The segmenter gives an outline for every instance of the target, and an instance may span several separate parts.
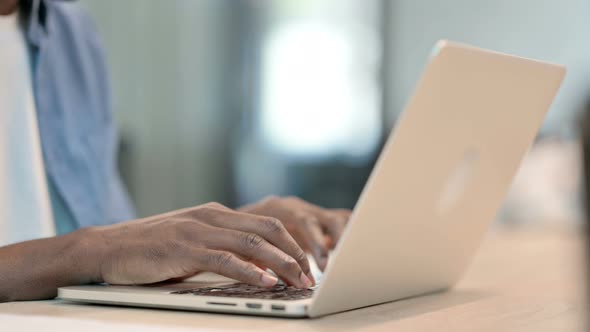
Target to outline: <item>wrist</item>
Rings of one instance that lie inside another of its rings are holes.
[[[64,236],[71,250],[67,251],[72,254],[70,270],[77,278],[76,282],[82,284],[102,282],[102,278],[100,266],[104,255],[104,247],[102,244],[100,233],[98,227],[89,227],[77,230]]]

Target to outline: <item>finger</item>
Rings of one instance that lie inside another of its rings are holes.
[[[227,251],[234,253],[250,261],[254,261],[268,267],[289,284],[299,288],[308,288],[312,286],[312,283],[303,271],[298,263],[293,258],[265,240],[261,236],[254,233],[249,233],[228,229],[219,228],[211,232],[205,241],[208,248]]]
[[[345,214],[344,209],[339,209],[329,210],[305,201],[296,197],[291,197],[286,199],[293,205],[312,214],[317,217],[322,227],[331,238],[331,248],[333,248],[340,239],[348,220],[348,216]]]
[[[270,269],[254,258],[250,257],[248,257],[239,253],[234,252],[230,252],[233,254],[238,258],[244,261],[252,263],[264,271],[266,271]],[[213,248],[208,248],[211,249],[215,249]],[[273,272],[270,273],[273,274]]]
[[[332,209],[328,210],[331,215],[340,217],[332,223],[325,224],[326,231],[330,237],[331,242],[329,246],[332,250],[336,246],[337,242],[339,242],[350,219],[352,211],[345,209]]]
[[[330,238],[330,249],[333,249],[340,239],[344,231],[346,224],[346,219],[342,217],[328,217],[324,216],[322,224],[323,227]]]
[[[277,284],[278,279],[271,274],[259,268],[253,264],[242,260],[238,258],[234,255],[228,252],[216,250],[204,249],[196,249],[194,253],[194,257],[201,257],[198,261],[199,266],[199,270],[208,271],[212,272],[252,285],[270,288]]]
[[[324,236],[321,225],[316,217],[307,213],[298,218],[300,227],[299,231],[302,235],[301,239],[309,249],[319,268],[323,271],[327,264],[329,252]]]
[[[329,209],[329,211],[338,215],[346,219],[347,223],[350,218],[352,214],[352,211],[347,209]]]
[[[233,211],[218,211],[218,213],[213,214],[206,219],[210,225],[222,228],[238,230],[244,232],[257,234],[261,236],[270,243],[294,259],[299,265],[307,277],[311,276],[311,271],[308,259],[305,253],[289,233],[278,219],[269,217],[254,215]]]

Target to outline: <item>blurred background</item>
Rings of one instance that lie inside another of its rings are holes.
[[[581,0],[446,0],[239,0],[82,0],[94,18],[107,49],[114,89],[114,106],[121,133],[120,168],[141,216],[216,200],[233,207],[271,195],[298,195],[314,203],[332,207],[353,207],[385,139],[410,96],[434,43],[441,38],[568,65],[568,75],[538,139],[518,175],[500,218],[507,223],[552,222],[581,220],[580,150],[577,136],[578,120],[590,103],[590,1]]]

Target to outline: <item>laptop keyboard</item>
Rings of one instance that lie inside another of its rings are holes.
[[[300,289],[282,284],[277,285],[272,288],[264,288],[253,286],[243,283],[239,283],[217,287],[212,287],[175,291],[170,294],[198,295],[207,296],[230,297],[264,299],[283,300],[297,300],[306,299],[312,297],[315,288],[304,289]]]

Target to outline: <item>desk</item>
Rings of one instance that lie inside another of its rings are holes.
[[[351,330],[374,331],[584,331],[585,302],[584,271],[582,262],[584,258],[584,244],[579,231],[575,229],[533,228],[519,229],[496,226],[487,236],[474,261],[464,278],[452,291],[400,301],[325,317],[313,320],[265,318],[147,309],[72,304],[59,301],[43,301],[0,304],[0,313],[17,315],[24,325],[32,316],[75,318],[78,322],[98,321],[121,324],[146,324],[161,327],[189,328],[193,330],[218,330],[233,331],[240,330],[263,331],[267,330],[294,331],[342,331]],[[51,318],[44,326],[51,330]],[[69,324],[72,330],[80,330]]]

